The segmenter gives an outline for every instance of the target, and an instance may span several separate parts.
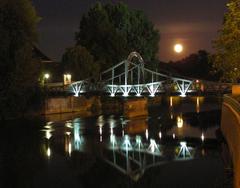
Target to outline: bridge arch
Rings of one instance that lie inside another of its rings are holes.
[[[144,61],[141,55],[137,52],[131,52],[128,56],[127,60],[131,62],[133,61],[131,60],[135,57],[136,57],[142,65],[144,63]]]

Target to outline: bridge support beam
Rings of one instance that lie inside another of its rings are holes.
[[[83,88],[84,82],[82,81],[78,82],[77,82],[71,85],[71,89],[74,94],[75,97],[78,97],[79,95],[79,93],[83,92]]]
[[[188,92],[189,89],[192,83],[192,81],[179,79],[175,79],[177,80],[174,80],[174,84],[175,82],[178,88],[178,91],[182,94],[179,96],[185,97],[187,92]]]

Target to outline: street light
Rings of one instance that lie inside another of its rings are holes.
[[[45,73],[44,76],[45,79],[48,80],[50,76],[50,74],[49,73]]]
[[[43,84],[45,85],[49,79],[50,78],[50,74],[48,73],[44,73],[43,78]]]

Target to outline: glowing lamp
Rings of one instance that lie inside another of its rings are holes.
[[[45,79],[49,79],[50,78],[50,74],[49,73],[45,73],[44,76]]]

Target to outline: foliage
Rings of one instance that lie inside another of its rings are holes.
[[[227,5],[227,11],[224,17],[224,21],[218,37],[214,42],[214,48],[216,49],[216,53],[214,59],[214,66],[216,70],[217,71],[221,73],[223,82],[224,81],[228,81],[235,82],[239,80],[240,76],[240,41],[240,0],[230,0],[228,4]]]
[[[36,41],[37,37],[36,30],[36,25],[39,20],[39,18],[36,14],[35,10],[32,6],[29,0],[1,0],[0,3],[0,103],[1,115],[4,116],[8,114],[14,115],[14,113],[21,112],[26,109],[26,107],[29,102],[30,98],[33,94],[37,84],[38,76],[38,72],[36,64],[32,59],[32,44]]]
[[[99,67],[97,63],[94,63],[94,59],[93,57],[86,48],[79,45],[66,49],[66,51],[63,56],[62,59],[62,61],[64,68],[65,71],[69,71],[72,75],[74,80],[80,80],[92,77],[97,77],[99,71]]]
[[[203,50],[200,50],[196,53],[190,54],[189,56],[179,61],[175,62],[169,63],[172,68],[176,70],[179,74],[195,78],[206,79],[214,80],[215,78],[211,73],[212,69],[212,65],[210,55],[209,53]]]
[[[139,52],[145,60],[154,60],[158,51],[159,38],[159,32],[154,27],[154,26],[141,11],[134,10],[130,10],[125,4],[119,3],[114,5],[109,3],[104,5],[99,2],[87,12],[88,13],[83,16],[80,22],[79,32],[76,33],[76,43],[83,46],[87,48],[94,57],[94,60],[100,63],[101,70],[111,67],[113,65],[118,63],[123,60],[128,56],[130,52],[135,51]]]

